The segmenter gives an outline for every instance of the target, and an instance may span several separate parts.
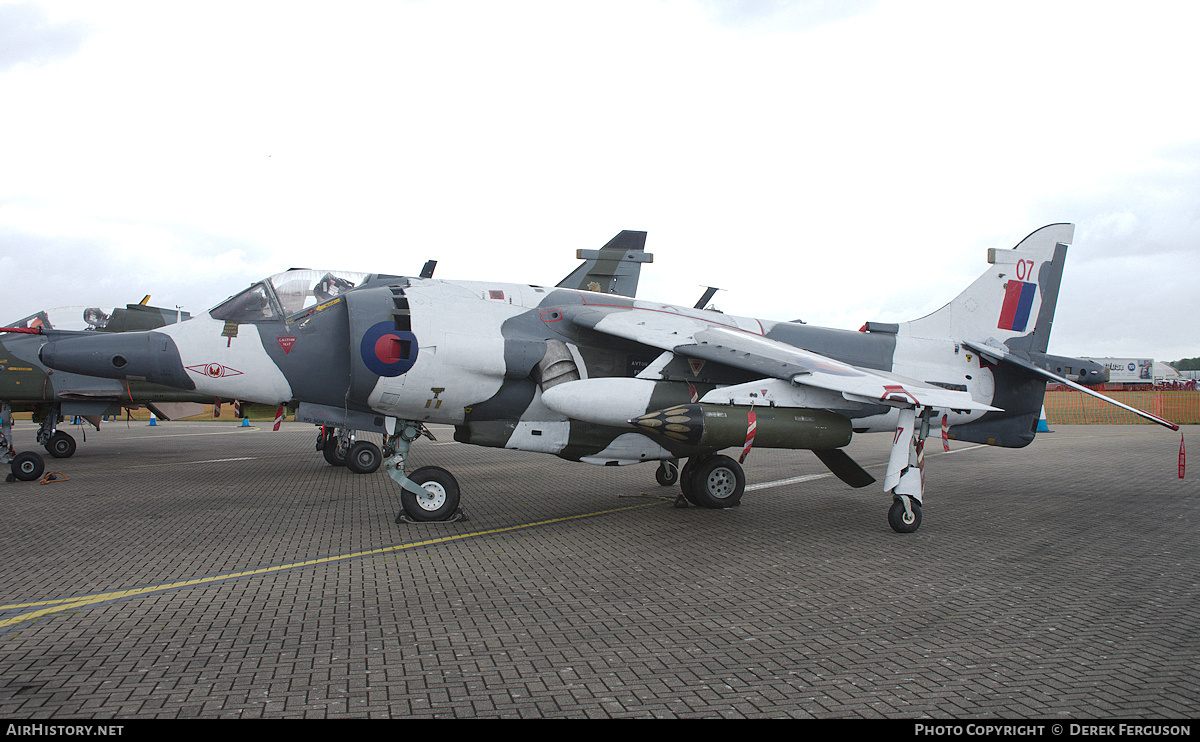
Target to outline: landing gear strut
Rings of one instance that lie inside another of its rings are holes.
[[[432,466],[422,467],[409,474],[405,472],[405,462],[412,444],[422,434],[432,440],[437,440],[420,422],[388,420],[388,433],[385,438],[384,449],[393,452],[384,466],[389,476],[402,487],[401,498],[402,511],[396,517],[396,523],[443,521],[465,517],[459,507],[460,491],[458,483],[450,472],[440,467]]]
[[[924,484],[923,459],[924,444],[929,431],[930,419],[934,412],[931,408],[922,408],[919,418],[916,408],[900,408],[896,435],[890,455],[884,483],[885,491],[893,495],[893,502],[888,513],[888,522],[892,529],[899,533],[914,533],[920,526]]]

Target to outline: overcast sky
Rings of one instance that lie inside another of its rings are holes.
[[[638,296],[691,306],[707,284],[724,288],[713,301],[724,312],[856,329],[866,320],[903,321],[934,311],[984,271],[989,247],[1009,248],[1045,223],[1076,223],[1049,350],[1063,355],[1177,358],[1200,356],[1200,49],[1200,2],[994,2],[551,1],[219,2],[0,2],[0,322],[63,304],[121,305],[151,293],[155,305],[203,311],[258,279],[293,266],[415,275],[427,259],[438,259],[437,277],[554,284],[576,266],[575,249],[599,247],[621,229],[646,230],[655,262],[644,268]]]

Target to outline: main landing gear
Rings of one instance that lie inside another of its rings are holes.
[[[743,468],[737,461],[727,456],[710,454],[690,457],[681,470],[676,459],[662,462],[656,474],[657,481],[666,487],[678,481],[681,491],[682,502],[677,502],[681,506],[685,504],[708,508],[725,508],[738,506],[745,489],[745,477]]]
[[[383,462],[384,454],[380,447],[372,442],[364,440],[355,440],[352,431],[321,426],[316,447],[331,466],[344,466],[354,473],[367,474],[375,472]]]

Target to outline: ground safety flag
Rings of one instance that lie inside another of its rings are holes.
[[[279,406],[276,413],[273,431],[278,431],[280,428],[284,413],[284,406]]]
[[[1181,439],[1179,452],[1178,473],[1178,478],[1183,479],[1185,475],[1185,450],[1183,434],[1181,432]]]
[[[739,459],[739,463],[744,463],[750,451],[754,441],[756,429],[756,415],[752,408],[748,413],[747,418],[747,434],[742,453]]]

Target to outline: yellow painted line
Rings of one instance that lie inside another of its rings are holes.
[[[322,565],[347,560],[397,552],[410,549],[531,528],[585,518],[606,515],[646,507],[661,503],[653,502],[635,505],[456,535],[447,536],[357,552],[305,560],[292,563],[160,584],[59,599],[0,605],[0,611],[7,611],[34,608],[39,609],[0,620],[0,631],[21,623],[57,613],[90,607],[101,603],[176,589],[200,586],[228,580],[265,575],[292,569]]]

